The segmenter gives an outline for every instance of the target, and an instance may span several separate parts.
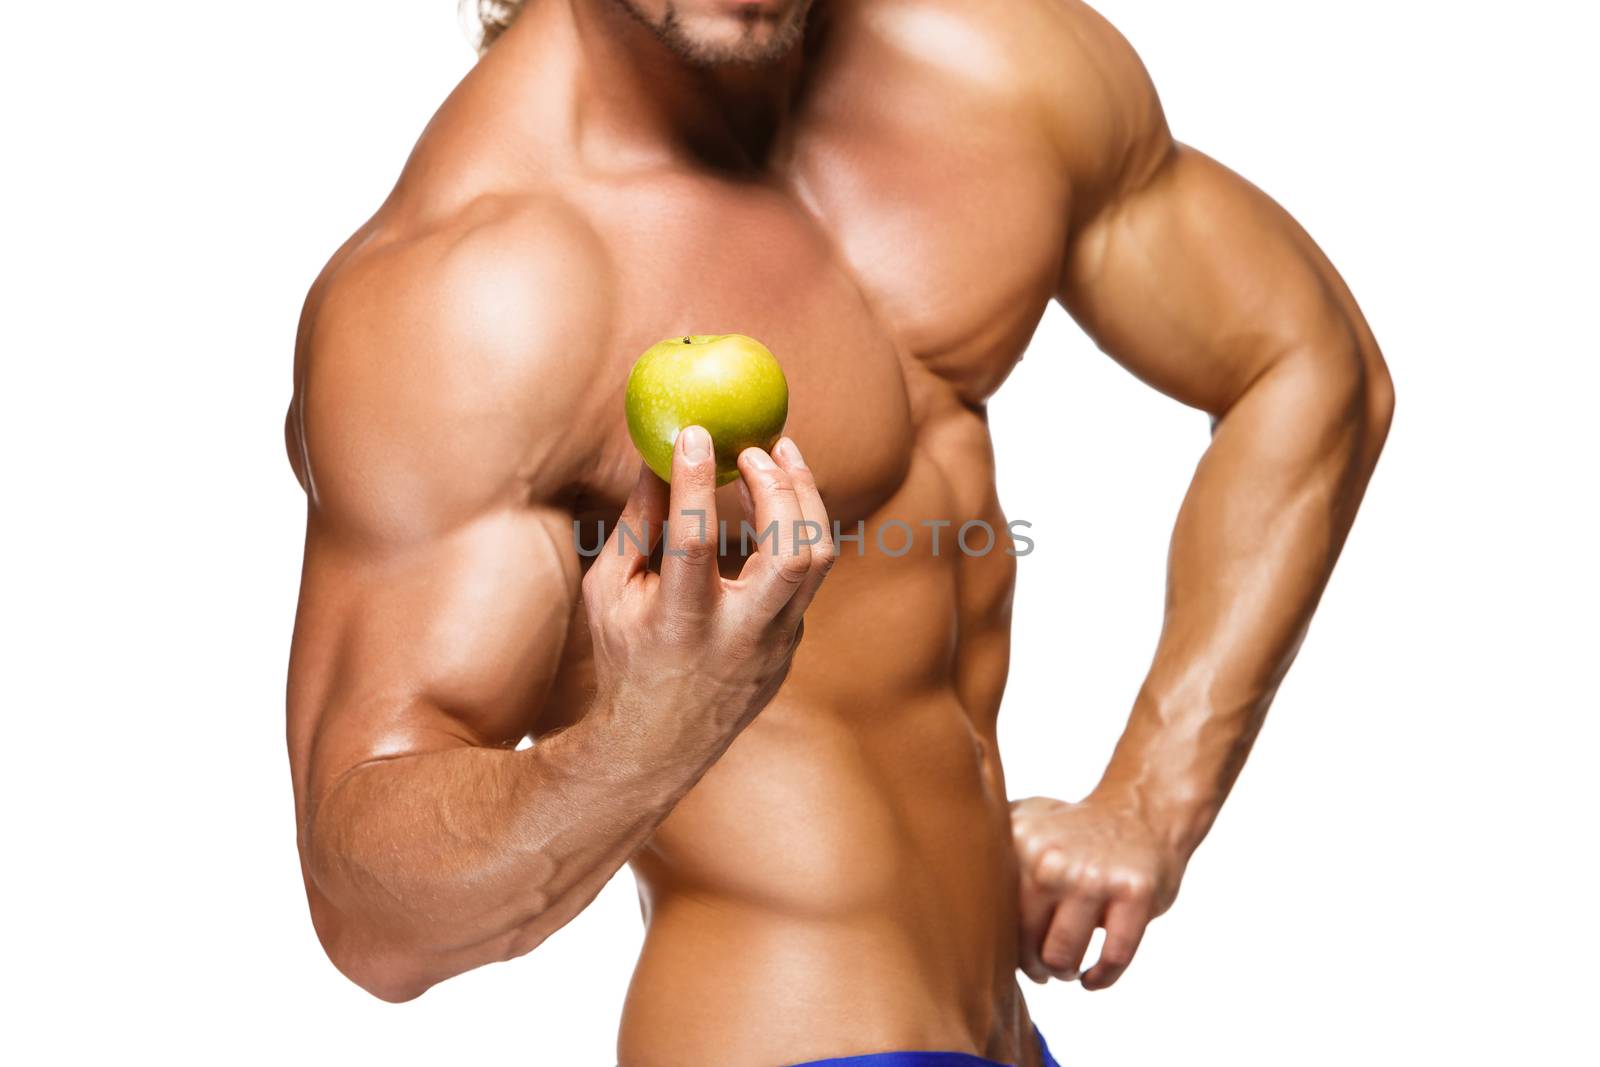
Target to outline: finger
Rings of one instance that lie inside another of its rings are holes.
[[[754,504],[747,483],[741,478],[734,483],[741,503],[741,518],[753,527],[755,522],[754,511]]]
[[[799,589],[781,613],[780,621],[790,627],[797,625],[835,561],[836,553],[831,531],[831,521],[816,485],[814,477],[799,449],[791,439],[783,437],[773,451],[773,458],[790,476],[801,512],[801,517],[796,539],[810,549],[809,570]]]
[[[1076,980],[1081,971],[1082,963],[1095,929],[1099,926],[1105,907],[1105,900],[1093,896],[1074,894],[1062,899],[1057,906],[1041,947],[1041,961],[1053,976],[1064,981]]]
[[[617,522],[590,571],[596,581],[614,589],[619,587],[646,569],[667,512],[668,500],[667,486],[642,461],[636,482]]]
[[[1104,989],[1115,983],[1132,961],[1152,916],[1148,901],[1144,898],[1114,899],[1107,907],[1104,918],[1106,937],[1098,961],[1083,975],[1082,984],[1088,990]]]
[[[740,582],[752,591],[755,610],[766,619],[773,619],[795,597],[809,572],[810,547],[796,542],[797,526],[804,518],[792,477],[762,449],[748,448],[739,456],[739,468],[753,500],[755,548],[741,570]]]
[[[1023,877],[1019,907],[1019,930],[1018,965],[1027,977],[1040,984],[1047,982],[1050,976],[1041,959],[1041,947],[1057,902],[1056,895],[1039,889],[1032,878]]]
[[[1038,823],[1036,802],[1042,798],[1029,798],[1023,801],[1013,802],[1011,809],[1011,828],[1019,862],[1023,870],[1035,873],[1043,852],[1052,845],[1052,839],[1036,830]]]
[[[709,611],[720,583],[717,567],[717,516],[714,496],[716,469],[710,433],[698,426],[689,426],[680,431],[674,445],[668,524],[664,539],[661,572],[663,594],[671,608],[695,615]]]

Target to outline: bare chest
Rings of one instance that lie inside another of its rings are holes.
[[[590,189],[588,209],[613,256],[616,300],[611,341],[598,369],[617,412],[628,361],[651,344],[673,334],[738,332],[757,337],[777,354],[792,388],[789,432],[805,450],[834,516],[849,521],[871,515],[904,482],[915,446],[932,421],[953,411],[974,415],[1019,359],[1050,297],[1061,242],[1046,183],[1024,167],[946,171],[937,148],[913,158],[889,143],[858,152],[845,141],[821,137],[799,143],[792,177],[743,184],[696,175]],[[622,488],[630,483],[634,460],[624,438],[614,430],[603,468]]]

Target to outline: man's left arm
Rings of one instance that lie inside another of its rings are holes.
[[[1171,905],[1188,859],[1212,825],[1302,639],[1356,513],[1390,425],[1394,392],[1375,340],[1343,281],[1303,230],[1263,193],[1207,157],[1172,142],[1141,67],[1121,59],[1127,83],[1107,91],[1123,140],[1108,154],[1114,174],[1073,227],[1058,298],[1102,349],[1151,386],[1213,416],[1213,434],[1177,518],[1170,551],[1165,621],[1152,666],[1101,783],[1077,805],[1035,797],[1012,806],[1023,874],[1021,966],[1035,980],[1076,977],[1094,928],[1108,932],[1099,961],[1081,977],[1087,989],[1105,988],[1127,968],[1147,923]]]

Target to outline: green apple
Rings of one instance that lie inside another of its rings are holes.
[[[699,425],[708,431],[714,444],[718,486],[737,478],[736,459],[745,448],[757,447],[770,451],[781,435],[788,413],[788,385],[777,360],[763,344],[742,334],[678,336],[651,345],[635,362],[627,382],[625,406],[629,434],[649,467],[661,478],[670,482],[675,436],[686,426]]]

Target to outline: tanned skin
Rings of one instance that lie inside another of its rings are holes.
[[[289,448],[310,502],[303,582],[290,668],[288,733],[305,878],[315,928],[335,965],[376,996],[401,1002],[464,970],[527,953],[582,910],[625,862],[638,876],[647,931],[618,1036],[621,1067],[754,1067],[885,1050],[952,1050],[1036,1067],[1017,971],[1100,989],[1116,982],[1216,816],[1303,636],[1372,472],[1392,415],[1392,388],[1374,339],[1338,274],[1290,217],[1244,180],[1171,138],[1150,81],[1126,41],[1076,0],[819,0],[792,48],[804,0],[678,0],[674,43],[662,40],[663,1],[535,0],[441,107],[388,201],[333,259],[310,294],[299,340]],[[1080,801],[1008,800],[996,742],[1016,559],[933,549],[923,520],[984,520],[1003,532],[984,403],[1015,366],[1051,298],[1061,302],[1102,349],[1156,389],[1213,416],[1215,430],[1173,532],[1165,628],[1103,781]],[[663,336],[749,333],[778,353],[792,387],[790,442],[742,456],[743,483],[714,491],[701,433],[680,434],[672,491],[642,468],[621,416],[630,361]],[[592,562],[576,549],[622,512],[636,528],[697,508],[731,519],[867,522],[867,544],[787,542],[723,558],[684,521],[658,564],[616,539]],[[923,534],[904,557],[879,552],[869,532],[897,518]],[[1108,931],[1102,956],[1079,976],[1095,927]]]

